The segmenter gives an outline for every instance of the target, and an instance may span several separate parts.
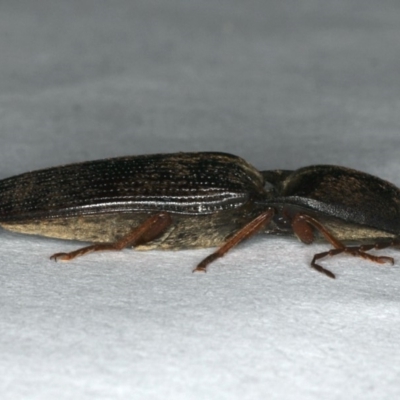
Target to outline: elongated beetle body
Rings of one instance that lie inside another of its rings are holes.
[[[85,162],[26,173],[0,181],[0,226],[11,231],[57,238],[78,240],[98,243],[67,253],[58,253],[50,257],[56,260],[69,260],[93,251],[118,250],[128,247],[139,249],[180,249],[219,246],[218,250],[199,263],[194,271],[206,271],[207,266],[242,241],[259,232],[270,234],[295,235],[307,245],[317,239],[325,239],[334,247],[326,252],[315,255],[311,264],[313,268],[333,278],[333,274],[315,262],[322,257],[343,252],[381,263],[394,261],[390,258],[371,255],[367,251],[373,248],[379,249],[399,244],[400,222],[400,190],[389,183],[367,174],[337,166],[312,166],[293,171],[259,171],[239,157],[223,153],[203,152],[199,153],[178,153],[125,157]],[[342,242],[354,242],[358,245],[346,246]]]

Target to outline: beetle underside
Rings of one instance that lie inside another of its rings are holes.
[[[380,249],[399,245],[400,241],[395,235],[375,229],[355,224],[346,224],[336,218],[324,217],[322,222],[315,217],[303,212],[283,209],[268,208],[249,221],[243,221],[241,210],[234,219],[231,213],[220,213],[219,219],[214,216],[193,216],[189,218],[164,212],[151,215],[126,214],[92,215],[64,218],[41,221],[31,221],[27,223],[1,223],[4,228],[17,232],[84,241],[102,242],[67,253],[53,254],[52,259],[66,261],[95,251],[118,250],[128,247],[133,247],[138,250],[148,250],[153,249],[174,250],[188,248],[220,247],[219,249],[203,260],[194,270],[205,272],[210,263],[225,254],[239,243],[261,231],[272,234],[296,235],[304,244],[310,244],[317,240],[325,240],[334,248],[315,255],[311,263],[311,267],[331,278],[336,278],[333,273],[316,263],[318,259],[343,253],[364,258],[379,263],[393,262],[393,258],[368,254],[370,249]],[[351,246],[344,243],[354,242]],[[109,219],[106,224],[103,219]]]

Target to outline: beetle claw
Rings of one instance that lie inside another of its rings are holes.
[[[205,267],[198,266],[192,270],[192,273],[195,273],[200,272],[205,273],[207,272],[207,268]]]
[[[56,253],[51,256],[50,259],[56,261],[54,262],[61,261],[68,261],[70,258],[68,253]]]

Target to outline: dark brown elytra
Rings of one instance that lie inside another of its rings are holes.
[[[8,230],[57,238],[78,240],[97,243],[69,253],[56,253],[51,258],[55,260],[69,260],[94,251],[117,250],[130,246],[140,250],[157,249],[179,249],[209,247],[220,247],[200,263],[193,271],[206,271],[208,265],[242,241],[260,232],[279,235],[295,235],[304,243],[309,244],[317,240],[327,241],[333,248],[314,256],[310,266],[332,278],[336,276],[316,262],[323,257],[345,253],[380,263],[393,262],[393,258],[373,255],[367,252],[372,249],[379,249],[400,245],[400,190],[388,182],[364,173],[337,166],[312,166],[293,171],[278,170],[261,172],[239,157],[225,153],[201,152],[146,155],[91,161],[26,173],[0,181],[0,226]]]

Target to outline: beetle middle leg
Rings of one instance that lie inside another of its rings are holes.
[[[342,253],[346,253],[351,255],[360,257],[381,264],[388,262],[392,264],[394,263],[393,257],[379,256],[372,255],[365,252],[374,248],[377,249],[381,249],[400,244],[400,240],[395,240],[388,243],[377,243],[372,245],[346,246],[332,235],[321,223],[311,216],[304,214],[296,214],[292,221],[292,226],[295,233],[303,243],[309,244],[313,242],[314,236],[311,227],[319,231],[323,236],[334,248],[326,252],[315,254],[311,262],[311,267],[331,278],[335,278],[335,275],[330,271],[317,264],[316,261],[327,256],[334,256]]]
[[[244,240],[249,238],[257,233],[265,226],[270,222],[275,212],[274,209],[270,208],[264,212],[259,215],[254,219],[243,227],[225,242],[218,250],[211,254],[198,264],[196,268],[192,272],[206,272],[208,265],[212,262],[218,258],[223,256],[232,248]]]
[[[171,217],[167,212],[162,212],[158,214],[151,216],[136,228],[116,242],[112,243],[103,243],[91,245],[68,253],[57,253],[51,256],[50,259],[68,261],[80,256],[97,251],[118,251],[130,246],[136,246],[144,244],[153,240],[160,236],[172,223]]]

